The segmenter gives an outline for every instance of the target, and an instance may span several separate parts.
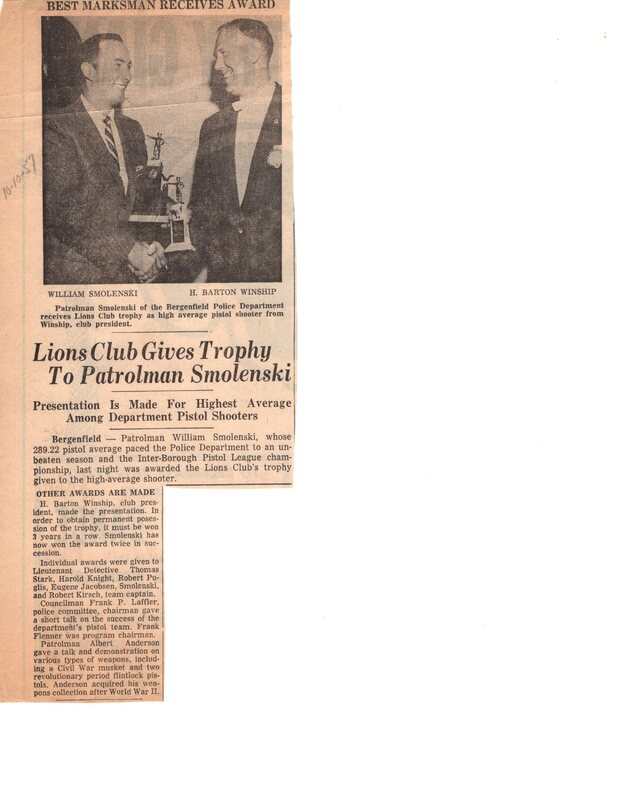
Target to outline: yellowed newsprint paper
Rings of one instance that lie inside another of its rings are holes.
[[[289,4],[287,0],[5,0],[0,14],[0,185],[2,530],[0,542],[0,700],[53,702],[148,701],[163,699],[164,643],[162,504],[164,486],[287,487],[292,483],[295,375],[295,333]]]

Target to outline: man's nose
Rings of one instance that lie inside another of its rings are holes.
[[[225,64],[223,58],[220,53],[216,57],[214,68],[218,71],[223,71],[225,67]]]

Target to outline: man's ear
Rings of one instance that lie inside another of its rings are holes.
[[[248,46],[248,50],[250,58],[251,63],[256,64],[265,55],[263,47],[260,42],[254,39],[251,39]]]
[[[80,66],[82,73],[87,80],[93,82],[96,75],[96,69],[91,63],[87,62],[82,62]]]

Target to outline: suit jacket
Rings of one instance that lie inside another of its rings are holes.
[[[276,84],[272,100],[265,117],[252,160],[245,194],[241,205],[238,201],[235,160],[235,142],[238,113],[230,106],[205,119],[201,129],[190,203],[192,213],[191,236],[203,263],[208,268],[207,281],[212,282],[281,281],[281,202],[282,192],[281,167],[269,165],[268,158],[274,146],[281,145],[281,86]]]
[[[126,195],[117,166],[94,123],[79,99],[66,108],[45,116],[43,143],[44,180],[45,284],[133,283],[136,279],[128,266],[128,254],[137,238],[128,221],[135,196],[135,181],[136,167],[147,163],[147,153],[143,131],[139,123],[116,111],[115,121],[121,139],[129,182]]]

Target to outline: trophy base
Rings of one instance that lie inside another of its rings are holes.
[[[150,214],[142,214],[139,213],[135,214],[131,214],[129,217],[129,222],[143,223],[146,224],[150,223],[163,224],[167,224],[169,221],[169,217],[166,215]]]
[[[183,242],[176,242],[178,243],[173,243],[166,247],[164,251],[165,253],[188,251],[195,251],[195,247],[191,243]]]
[[[178,202],[168,208],[170,239],[170,243],[165,249],[166,253],[185,251],[194,251],[195,249],[191,242],[184,204],[182,202]]]

